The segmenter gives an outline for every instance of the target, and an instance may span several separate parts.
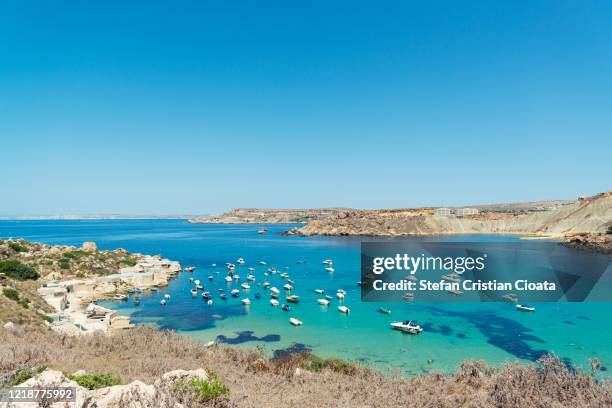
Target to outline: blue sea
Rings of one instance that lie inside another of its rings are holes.
[[[170,282],[168,288],[142,296],[142,303],[136,307],[131,299],[125,302],[106,302],[102,303],[132,317],[133,322],[174,330],[202,341],[218,340],[230,345],[261,348],[272,356],[291,350],[311,350],[320,356],[334,356],[371,366],[383,371],[400,371],[408,375],[433,371],[454,371],[464,359],[481,359],[496,365],[515,360],[534,361],[545,353],[553,352],[574,368],[587,368],[591,357],[600,359],[604,368],[602,376],[609,377],[606,367],[612,366],[612,305],[608,303],[540,303],[535,313],[520,313],[509,303],[365,303],[360,301],[360,237],[284,237],[279,234],[293,225],[269,225],[267,235],[259,235],[256,231],[262,226],[189,224],[182,220],[89,220],[84,221],[0,221],[0,238],[12,237],[53,244],[81,245],[85,241],[95,241],[100,249],[124,248],[129,251],[163,256],[198,268],[192,273],[184,272]],[[250,266],[255,267],[256,282],[267,280],[280,289],[285,282],[278,274],[287,271],[294,282],[293,293],[300,296],[300,304],[291,304],[292,310],[288,312],[270,306],[268,296],[254,284],[238,298],[220,299],[218,289],[241,288],[235,283],[229,284],[224,281],[226,262],[234,262],[242,256],[247,262],[236,270],[244,280]],[[315,300],[321,296],[314,292],[318,287],[333,295],[340,287],[347,292],[344,302],[352,311],[348,315],[337,312],[335,299],[328,308],[319,306]],[[416,318],[426,330],[416,337],[389,329],[389,322]],[[435,241],[516,241],[516,236],[473,236],[417,238]],[[192,276],[200,281],[213,296],[214,304],[210,306],[199,296],[193,298],[190,293]],[[325,259],[333,259],[335,272],[325,272],[321,263]],[[305,323],[297,328],[289,324],[288,317],[295,317]],[[264,277],[268,267],[275,267],[280,273]],[[160,301],[166,292],[172,297],[163,308]],[[250,306],[243,306],[239,300],[247,296],[253,301]],[[376,310],[381,306],[392,309],[390,316]],[[261,301],[253,296],[258,292],[262,294]],[[266,267],[259,264],[260,260],[267,261]]]

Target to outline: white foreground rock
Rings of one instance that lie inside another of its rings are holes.
[[[76,402],[56,402],[49,406],[53,408],[112,408],[116,407],[135,408],[151,408],[155,407],[170,408],[183,408],[183,405],[177,402],[168,390],[172,390],[179,382],[188,382],[195,379],[209,380],[209,376],[205,369],[199,369],[190,371],[184,370],[176,370],[163,374],[161,378],[155,381],[154,385],[149,385],[139,381],[134,381],[128,384],[108,387],[95,390],[89,390],[79,385],[65,376],[62,372],[48,369],[17,386],[19,387],[33,387],[38,388],[61,387],[74,387],[76,391]],[[18,404],[8,405],[3,402],[0,407],[36,408],[40,406],[38,402],[22,402]]]

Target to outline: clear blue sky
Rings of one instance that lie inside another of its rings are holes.
[[[394,2],[324,1],[244,1],[144,2],[112,1],[82,2],[17,0],[1,2],[0,9],[0,214],[115,213],[211,213],[238,206],[279,207],[344,206],[366,208],[467,204],[572,197],[612,189],[612,3],[604,1],[400,1]]]

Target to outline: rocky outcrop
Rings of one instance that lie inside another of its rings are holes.
[[[608,255],[612,255],[612,233],[605,234],[580,234],[567,237],[564,242],[565,246],[579,250],[606,254]]]
[[[76,391],[76,402],[55,402],[49,406],[56,408],[65,407],[96,408],[103,408],[126,407],[131,408],[154,407],[181,408],[190,404],[182,404],[176,394],[181,385],[195,379],[206,381],[210,380],[208,373],[203,369],[189,371],[183,370],[177,370],[166,373],[152,385],[149,385],[137,380],[125,385],[117,385],[93,390],[89,390],[79,385],[59,371],[48,369],[19,385],[18,387],[34,387],[38,388],[61,387],[73,387]],[[32,408],[41,406],[38,401],[28,403],[20,403],[19,407]]]
[[[605,192],[592,197],[582,197],[568,204],[553,207],[549,209],[517,212],[484,211],[476,215],[460,217],[451,215],[438,217],[433,209],[419,209],[363,211],[351,211],[339,213],[332,217],[312,221],[298,231],[302,235],[352,235],[375,236],[400,236],[450,234],[530,234],[560,236],[581,233],[604,233],[612,222],[612,192]]]
[[[331,217],[340,213],[347,211],[347,209],[337,208],[311,209],[268,209],[246,208],[237,208],[219,215],[198,217],[189,220],[189,223],[228,224],[270,224],[279,223],[298,224]]]

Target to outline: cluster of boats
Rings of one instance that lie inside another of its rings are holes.
[[[285,303],[280,303],[281,290],[267,281],[255,283],[254,268],[250,267],[246,280],[240,283],[240,288],[247,292],[255,285],[269,292],[269,302],[272,307],[277,307],[286,312],[292,311],[290,303],[300,303],[300,296],[293,293],[294,283],[286,271],[277,275],[287,282],[281,287],[285,292]],[[337,288],[335,296],[328,295],[324,289],[314,289],[315,293],[321,296],[315,300],[322,307],[328,307],[335,298],[340,302],[346,298],[346,290]],[[391,322],[391,328],[409,334],[420,334],[424,329],[414,320]],[[194,285],[190,290],[192,297],[197,297],[199,292],[202,291],[201,296],[210,307],[214,304],[211,292],[204,290],[204,286],[200,280],[190,277],[189,279]],[[226,263],[227,273],[224,279],[229,284],[240,281],[240,277],[236,272],[236,268],[246,264],[245,258],[238,258],[235,263]],[[241,291],[235,288],[227,291],[223,288],[218,288],[220,300],[228,300],[229,296],[236,298],[241,297]],[[333,260],[327,259],[322,262],[326,272],[333,272]],[[338,312],[349,315],[351,311],[347,305],[339,304],[337,308]],[[294,326],[302,326],[304,322],[294,317],[289,317],[289,323]],[[239,300],[243,305],[249,306],[252,300],[248,297]],[[264,276],[274,275],[278,272],[275,268],[269,268]],[[170,299],[170,294],[165,294],[164,298],[159,302],[165,306]],[[378,311],[384,314],[391,314],[391,310],[380,307]],[[191,266],[183,270],[193,272],[196,268]],[[254,293],[255,299],[261,299],[261,293]],[[266,261],[259,261],[259,265],[267,265]],[[209,275],[208,279],[213,281],[213,276]],[[297,263],[305,263],[305,261],[297,261]]]
[[[287,272],[279,273],[278,276],[287,281],[281,288],[286,292],[285,301],[283,304],[278,300],[281,294],[281,290],[267,281],[261,283],[254,283],[256,279],[253,274],[256,270],[252,267],[249,267],[249,273],[246,280],[239,285],[245,291],[250,291],[252,283],[269,291],[270,300],[269,300],[271,307],[280,307],[284,311],[288,312],[292,310],[290,303],[300,303],[300,296],[292,293],[294,287],[294,283]],[[227,273],[224,279],[228,284],[240,281],[240,277],[236,272],[236,265],[240,266],[245,265],[246,261],[242,258],[238,258],[235,263],[226,263]],[[189,279],[194,285],[190,291],[193,298],[198,296],[198,291],[202,290],[202,298],[207,301],[208,305],[213,306],[212,294],[208,291],[204,291],[204,287],[198,279],[191,277]],[[325,294],[324,289],[315,289],[315,293],[323,296],[317,299],[317,303],[324,307],[329,306],[334,297]],[[335,298],[341,301],[345,299],[346,293],[345,289],[337,289]],[[323,262],[326,271],[333,272],[333,261],[328,259]],[[344,305],[338,305],[337,309],[340,313],[349,314],[351,309]],[[218,288],[220,299],[227,300],[228,296],[225,289]],[[298,326],[303,325],[303,322],[291,316],[289,320],[292,325]],[[240,297],[240,291],[236,288],[228,292],[231,296],[236,298]],[[269,276],[278,273],[278,269],[270,267],[264,276]],[[247,297],[240,300],[245,307],[251,304],[251,300]],[[191,266],[183,270],[191,272],[196,268]],[[261,293],[255,293],[254,297],[261,300]],[[264,266],[268,264],[263,260],[258,263]],[[301,264],[306,263],[302,259],[295,262]],[[162,299],[162,305],[166,304],[167,299]],[[207,279],[214,280],[211,274]],[[217,266],[213,263],[213,267]]]

